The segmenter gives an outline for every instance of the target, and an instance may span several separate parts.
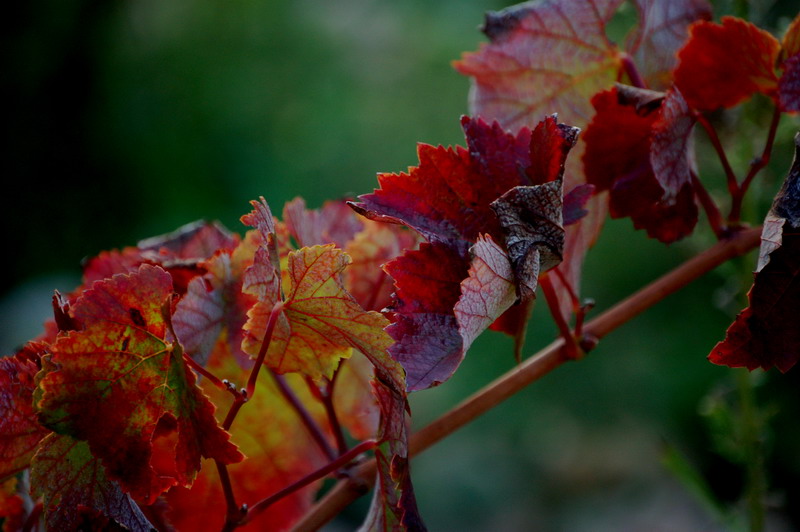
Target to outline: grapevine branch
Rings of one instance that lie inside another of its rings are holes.
[[[760,227],[742,230],[695,256],[665,275],[654,281],[585,324],[584,333],[586,337],[601,338],[668,296],[725,262],[758,246],[761,232]],[[564,352],[564,338],[559,338],[521,364],[486,386],[434,421],[411,436],[408,453],[415,456],[499,404],[570,359]],[[293,532],[304,532],[317,530],[336,516],[339,512],[353,501],[363,495],[374,482],[376,468],[374,459],[357,466],[350,477],[341,481],[307,513],[295,527]]]

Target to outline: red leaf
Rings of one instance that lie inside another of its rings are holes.
[[[800,15],[797,15],[787,29],[782,40],[782,55],[785,60],[795,55],[800,54]]]
[[[33,409],[33,391],[35,387],[34,378],[39,369],[34,363],[19,356],[0,359],[0,480],[17,473],[27,468],[39,442],[50,432],[39,424]]]
[[[461,296],[453,308],[458,324],[459,332],[463,340],[465,352],[475,339],[500,316],[515,303],[517,298],[512,267],[508,257],[504,250],[487,235],[482,235],[471,249],[472,259],[468,275],[461,283]]]
[[[142,240],[137,244],[137,248],[147,256],[151,252],[161,256],[163,260],[168,259],[177,259],[198,261],[209,258],[219,250],[232,251],[238,243],[238,236],[230,232],[220,222],[208,222],[200,220],[185,225],[170,233]]]
[[[394,322],[386,329],[395,341],[390,350],[392,357],[400,363],[405,370],[409,391],[424,389],[440,384],[449,378],[457,368],[464,356],[463,343],[453,309],[460,296],[460,283],[468,275],[468,265],[461,255],[443,244],[435,242],[431,244],[423,243],[418,250],[410,251],[388,263],[384,269],[395,280],[395,301],[390,309],[394,314]]]
[[[50,434],[41,444],[31,464],[31,481],[34,497],[43,497],[47,529],[60,531],[79,530],[87,516],[83,508],[111,519],[133,532],[149,532],[154,529],[135,502],[107,477],[104,468],[92,454],[86,442],[76,440],[68,436]]]
[[[12,477],[0,483],[0,519],[3,532],[17,532],[23,529],[26,518],[25,504],[19,493],[18,482],[18,477]]]
[[[797,309],[800,305],[800,134],[795,139],[796,146],[794,162],[765,222],[762,234],[762,247],[753,285],[748,294],[749,306],[739,314],[727,331],[725,340],[717,344],[708,357],[711,362],[732,367],[746,367],[751,370],[759,367],[768,369],[774,366],[784,373],[792,368],[800,358],[800,329],[797,325]]]
[[[545,115],[556,112],[567,122],[574,124],[586,123],[592,114],[589,99],[591,95],[610,86],[616,79],[621,67],[620,51],[606,38],[605,27],[623,0],[549,0],[534,3],[529,2],[487,15],[483,29],[491,43],[481,45],[479,52],[467,53],[454,65],[458,71],[474,78],[470,106],[474,114],[498,120],[504,127],[514,129],[535,124]]]
[[[704,0],[636,0],[635,4],[639,12],[639,24],[626,41],[626,48],[633,57],[640,73],[650,88],[664,91],[672,85],[672,71],[676,63],[676,53],[688,36],[688,25],[697,20],[711,20],[712,6]]]
[[[781,110],[787,112],[800,112],[800,54],[796,54],[783,63],[784,72],[779,81],[778,88],[778,102]]]
[[[683,113],[677,93],[669,93],[664,100],[654,100],[647,95],[649,102],[662,102],[659,107],[649,104],[636,111],[636,104],[642,100],[630,100],[636,89],[627,88],[623,94],[615,88],[596,95],[592,100],[597,112],[583,137],[587,145],[583,160],[588,181],[601,190],[610,190],[609,200],[611,216],[615,218],[630,216],[637,229],[645,228],[650,236],[668,243],[690,234],[697,220],[697,210],[689,177],[687,137],[690,131],[689,121]],[[669,187],[666,191],[659,182],[653,168],[654,163],[658,164],[662,181]]]
[[[704,21],[691,25],[689,40],[678,53],[679,64],[675,72],[675,83],[683,94],[690,107],[702,111],[709,111],[722,107],[726,108],[734,106],[759,92],[772,96],[776,91],[778,79],[774,70],[781,44],[770,34],[743,20],[727,16],[722,18],[722,24]]]
[[[190,485],[200,466],[200,456],[216,458],[225,463],[239,462],[244,457],[228,440],[230,436],[216,425],[214,407],[195,385],[195,376],[182,359],[182,348],[170,338],[164,307],[172,296],[171,277],[159,267],[142,265],[136,274],[114,276],[108,280],[97,282],[76,301],[72,308],[73,316],[81,321],[85,328],[60,337],[52,347],[54,368],[46,373],[39,385],[43,393],[38,403],[40,418],[45,425],[59,433],[87,441],[93,454],[101,460],[109,477],[119,482],[124,491],[150,502],[172,485]],[[177,434],[174,450],[175,478],[160,476],[151,466],[153,439],[159,426]]]
[[[344,248],[349,241],[364,227],[344,201],[330,201],[325,203],[320,210],[308,210],[303,199],[299,197],[284,205],[283,220],[299,247],[305,247],[333,243],[340,248]]]
[[[408,449],[408,431],[405,414],[408,403],[403,395],[375,381],[373,385],[375,394],[381,407],[380,445],[375,448],[378,479],[369,511],[360,530],[374,532],[425,532],[426,528],[419,514],[410,477]]]
[[[242,265],[238,264],[228,253],[220,253],[203,264],[207,271],[205,275],[196,277],[189,283],[186,295],[178,302],[172,321],[175,332],[185,351],[201,364],[205,364],[216,347],[228,352],[245,366],[249,364],[249,357],[240,349],[244,334],[242,329],[247,319],[246,312],[255,304],[255,298],[242,292]]]

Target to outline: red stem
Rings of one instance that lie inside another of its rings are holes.
[[[347,464],[359,455],[376,447],[377,443],[375,440],[367,440],[357,445],[335,460],[277,492],[254,504],[247,512],[246,516],[238,524],[243,525],[250,521],[277,501],[297,491]]]
[[[184,361],[196,372],[205,377],[215,386],[219,389],[232,393],[235,397],[240,393],[231,384],[221,380],[201,365],[194,360],[191,356],[184,352],[183,357]]]
[[[319,426],[288,384],[283,376],[275,373],[273,370],[269,369],[270,374],[272,375],[281,394],[296,412],[312,438],[328,460],[334,460],[337,454],[331,447],[326,437]]]
[[[728,233],[728,229],[724,222],[720,209],[698,177],[693,170],[690,172],[693,188],[708,218],[709,224],[718,240],[724,238]]]
[[[717,153],[725,172],[729,193],[733,199],[739,192],[738,181],[725,153],[724,149],[715,130],[706,117],[699,113],[696,113],[695,117],[705,130],[714,148]]]
[[[325,408],[333,434],[335,438],[339,454],[342,455],[348,451],[348,446],[333,403],[334,389],[336,381],[343,364],[348,361],[342,360],[341,364],[330,381],[329,380],[326,387],[321,394],[321,401]]]
[[[647,85],[638,70],[631,56],[626,53],[622,53],[621,56],[623,68],[630,79],[632,85],[638,88],[646,89]]]
[[[754,159],[750,164],[750,168],[736,195],[733,196],[731,210],[729,217],[730,223],[735,223],[739,221],[741,216],[741,210],[743,199],[756,174],[769,163],[777,130],[781,116],[781,112],[779,108],[775,106],[766,142],[763,150],[761,156]]]
[[[549,275],[545,273],[539,276],[539,286],[541,287],[550,311],[565,342],[564,347],[565,354],[568,358],[577,359],[581,357],[571,329],[562,314],[559,299]]]

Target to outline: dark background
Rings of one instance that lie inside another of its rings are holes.
[[[464,144],[458,120],[467,110],[468,83],[449,63],[484,40],[478,29],[485,11],[505,7],[505,3],[477,0],[426,1],[348,0],[333,2],[261,0],[38,1],[10,3],[2,20],[4,135],[1,163],[4,187],[2,218],[6,236],[5,275],[0,276],[0,342],[4,355],[40,331],[54,287],[67,292],[79,282],[81,259],[108,248],[119,248],[199,218],[215,219],[240,232],[239,216],[249,210],[248,201],[263,194],[278,213],[283,203],[301,194],[312,208],[326,200],[372,191],[377,171],[400,171],[416,163],[416,143]],[[757,413],[772,416],[760,432],[769,484],[769,530],[800,529],[800,521],[785,509],[797,508],[800,432],[797,425],[797,372],[747,375],[709,364],[704,358],[742,305],[754,263],[753,256],[729,263],[615,332],[589,358],[558,370],[414,461],[413,470],[421,510],[432,530],[736,530],[749,455],[725,450],[726,438],[742,428],[735,421],[739,400],[754,389]],[[651,241],[625,221],[610,221],[587,262],[584,294],[596,298],[600,311],[713,242],[705,226],[687,241],[667,247]],[[514,364],[509,339],[488,332],[475,344],[459,374],[441,388],[416,394],[411,404],[418,427]],[[766,99],[756,97],[751,103],[715,117],[735,168],[740,175],[763,141],[770,110]],[[792,157],[791,139],[798,120],[784,116],[772,164],[758,181],[744,213],[749,221],[759,224]],[[790,2],[717,2],[715,14],[739,13],[779,36],[796,12],[796,3]],[[703,180],[724,205],[724,183],[716,157],[698,133],[698,156]],[[682,482],[663,463],[672,450],[708,479],[709,496],[696,496],[702,484]],[[542,304],[530,325],[527,354],[548,343],[556,333]],[[364,513],[365,502],[341,516],[338,527],[352,529]],[[627,5],[619,19],[621,26],[635,15]],[[712,499],[721,503],[728,520],[715,510]]]

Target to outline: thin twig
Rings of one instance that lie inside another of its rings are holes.
[[[697,113],[696,118],[705,130],[720,160],[726,175],[726,179],[729,192],[732,198],[736,196],[739,192],[739,188],[738,181],[729,161],[715,129],[704,115]]]
[[[737,193],[732,199],[731,210],[728,218],[731,223],[738,222],[741,216],[741,211],[743,199],[753,180],[760,170],[767,166],[770,160],[778,125],[782,114],[777,105],[774,110],[770,126],[764,148],[761,155],[753,160],[750,164],[750,168]]]
[[[639,72],[631,56],[626,53],[622,53],[621,58],[623,67],[631,82],[634,87],[646,89],[647,87],[646,82]]]
[[[673,270],[612,307],[585,325],[586,334],[601,338],[671,294],[730,259],[743,254],[757,246],[761,232],[760,227],[741,231],[692,258]],[[559,338],[530,358],[480,390],[427,426],[412,435],[409,447],[409,455],[416,455],[493,408],[568,360],[563,354],[564,340]],[[341,481],[313,507],[295,527],[293,532],[305,532],[317,530],[336,516],[345,507],[365,493],[365,487],[374,484],[375,461],[371,460],[357,467],[350,478]]]
[[[720,240],[727,236],[728,229],[724,222],[720,209],[698,177],[694,171],[690,171],[691,180],[694,191],[706,214],[710,226],[718,240]]]
[[[539,283],[551,314],[558,327],[560,333],[565,342],[564,349],[566,357],[574,359],[580,358],[581,353],[573,336],[573,333],[561,312],[561,307],[559,299],[551,280],[547,274],[544,274],[539,276]]]

